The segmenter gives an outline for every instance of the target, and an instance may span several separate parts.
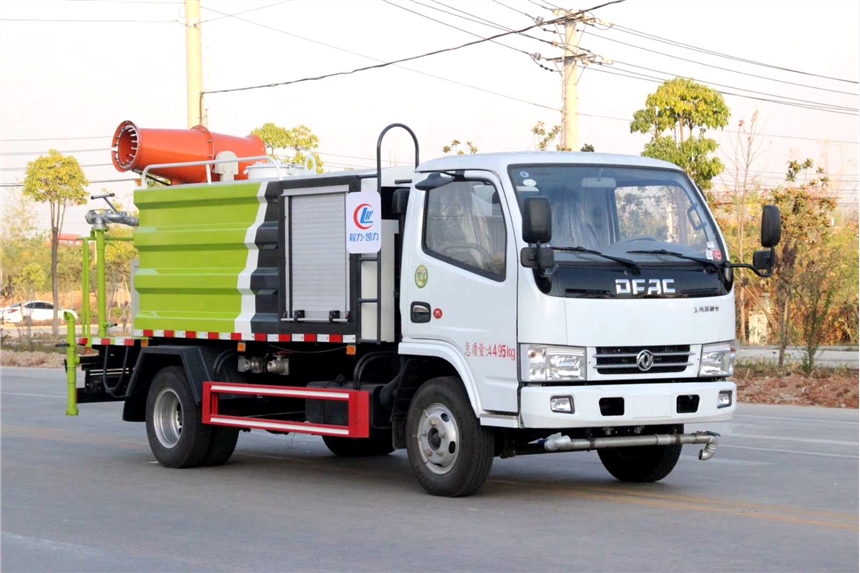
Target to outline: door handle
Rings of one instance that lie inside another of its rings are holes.
[[[411,305],[410,318],[413,323],[428,323],[431,319],[430,305],[428,303],[420,302],[412,302]]]

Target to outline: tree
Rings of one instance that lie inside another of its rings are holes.
[[[290,163],[307,167],[309,157],[312,157],[317,173],[323,173],[323,163],[319,155],[315,150],[319,145],[319,138],[307,126],[301,125],[290,129],[278,126],[273,123],[266,123],[251,132],[261,138],[268,150],[269,155],[275,160],[286,163]],[[289,149],[293,153],[279,154],[275,153],[282,150],[287,152]]]
[[[16,290],[20,293],[24,294],[27,301],[35,299],[38,292],[43,289],[47,280],[47,276],[41,266],[36,263],[31,263],[26,265],[18,275],[14,279]],[[32,321],[30,317],[25,315],[23,305],[21,308],[22,319],[18,326],[24,326],[26,330],[26,338],[28,342],[31,340],[31,327]]]
[[[450,145],[445,145],[442,149],[443,153],[449,153],[453,152],[457,155],[463,155],[466,153],[458,147],[462,144],[458,139],[453,139]],[[468,148],[470,154],[475,154],[478,152],[478,148],[470,141],[466,141],[466,145]]]
[[[532,129],[533,136],[535,137],[535,148],[539,151],[546,151],[550,144],[557,139],[561,132],[561,125],[554,125],[551,129],[547,130],[543,121],[539,121]],[[586,143],[580,148],[580,152],[595,152],[594,145]],[[558,141],[555,146],[556,151],[571,151],[571,149],[563,146]]]
[[[716,129],[727,126],[730,112],[721,94],[708,87],[685,78],[676,78],[667,81],[646,98],[645,108],[635,112],[630,127],[631,133],[651,134],[651,139],[646,145],[642,155],[671,162],[684,169],[702,190],[712,189],[712,180],[725,169],[719,158],[709,156],[718,149],[718,142],[704,136],[708,128]]]
[[[64,156],[52,148],[48,154],[28,163],[24,183],[24,195],[34,201],[50,204],[51,246],[51,272],[54,312],[52,330],[54,337],[58,332],[58,316],[57,312],[59,295],[57,274],[59,235],[62,229],[66,208],[71,205],[80,205],[87,202],[86,188],[89,183],[76,158]]]
[[[13,188],[3,192],[2,233],[0,237],[0,253],[0,295],[4,298],[13,298],[24,293],[16,292],[14,279],[29,262],[47,263],[49,259],[35,261],[34,256],[41,258],[43,251],[43,244],[48,240],[45,234],[36,230],[35,217],[34,211],[22,192]]]

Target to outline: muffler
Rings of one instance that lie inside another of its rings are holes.
[[[659,446],[683,444],[705,444],[704,448],[698,454],[699,459],[705,461],[711,459],[715,453],[719,434],[707,431],[690,434],[666,434],[635,436],[625,436],[590,438],[572,438],[561,435],[552,436],[543,441],[544,450],[549,452],[578,451],[606,448],[647,446]]]

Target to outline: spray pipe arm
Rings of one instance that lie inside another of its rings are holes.
[[[124,211],[118,211],[108,198],[115,197],[114,193],[95,195],[91,196],[91,200],[104,199],[111,211],[105,209],[88,211],[85,217],[87,223],[91,225],[94,230],[107,230],[107,224],[120,224],[135,227],[139,226],[139,218],[130,215]]]

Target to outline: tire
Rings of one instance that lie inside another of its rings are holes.
[[[323,436],[324,443],[333,454],[339,457],[366,457],[387,455],[394,451],[392,443],[392,435],[391,430],[372,430],[369,438],[360,439],[342,438],[327,436]]]
[[[428,493],[438,496],[461,497],[472,495],[484,484],[491,470],[494,456],[494,435],[491,430],[481,426],[472,409],[461,380],[456,377],[440,377],[428,381],[420,387],[412,399],[407,418],[407,451],[410,464],[419,482]]]
[[[199,466],[209,450],[212,436],[212,426],[202,424],[202,414],[200,405],[196,405],[182,366],[171,366],[158,371],[149,389],[146,406],[146,423],[147,435],[151,449],[157,461],[163,466],[173,468],[185,468]]]
[[[663,446],[645,446],[599,449],[598,454],[605,468],[612,476],[621,481],[642,483],[659,481],[669,475],[677,463],[681,454],[682,444]]]
[[[222,426],[213,426],[211,429],[211,441],[209,447],[200,464],[202,466],[217,466],[222,465],[230,459],[236,447],[240,429],[239,428]]]

